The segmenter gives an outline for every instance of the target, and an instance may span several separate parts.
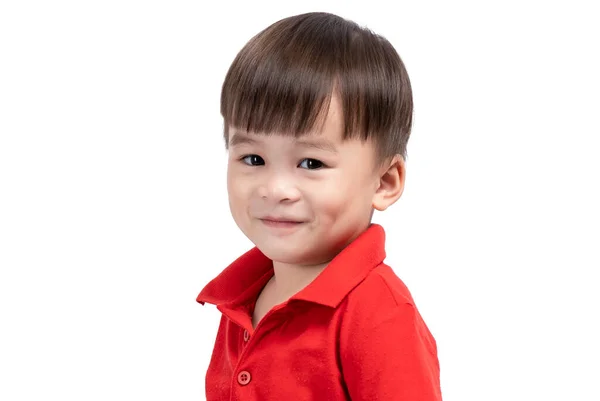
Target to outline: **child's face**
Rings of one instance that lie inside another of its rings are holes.
[[[281,263],[300,264],[316,264],[328,262],[369,225],[373,208],[373,199],[379,185],[380,176],[375,166],[375,148],[371,141],[363,142],[357,139],[342,140],[342,125],[343,119],[338,101],[334,96],[321,134],[311,134],[296,138],[291,136],[236,133],[234,128],[230,127],[228,171],[228,188],[230,208],[235,221],[246,236],[268,257]]]

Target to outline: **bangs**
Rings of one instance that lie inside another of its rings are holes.
[[[333,76],[325,71],[322,64],[318,67],[306,65],[289,68],[283,63],[271,59],[265,60],[239,61],[244,67],[231,71],[231,75],[226,81],[222,94],[221,112],[224,119],[226,132],[230,126],[250,132],[269,134],[274,133],[286,135],[301,135],[317,129],[318,124],[326,117],[333,90]],[[277,56],[272,54],[268,58],[274,58]]]
[[[343,138],[374,139],[382,155],[403,153],[412,121],[412,94],[409,81],[401,60],[389,42],[352,22],[328,13],[310,13],[284,19],[275,23],[252,38],[235,58],[226,76],[221,92],[221,113],[224,119],[224,137],[228,145],[230,127],[254,133],[299,136],[309,133],[318,133],[327,115],[332,96],[338,96],[343,112]]]
[[[335,75],[337,68],[335,55],[330,54],[337,47],[332,43],[326,43],[328,26],[309,21],[299,21],[293,25],[283,20],[266,29],[251,40],[234,61],[226,77],[221,98],[221,110],[225,123],[225,131],[230,126],[256,133],[276,133],[286,135],[301,135],[314,130],[319,122],[323,121],[326,115],[333,89]]]

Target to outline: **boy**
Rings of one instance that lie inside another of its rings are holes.
[[[328,13],[309,13],[280,20],[251,39],[233,61],[222,88],[221,108],[228,159],[228,193],[231,212],[238,227],[257,246],[237,259],[202,290],[196,301],[215,304],[223,314],[206,378],[206,400],[404,400],[441,400],[436,344],[405,285],[383,261],[385,256],[383,227],[370,223],[374,209],[384,211],[402,195],[405,177],[404,159],[412,121],[412,94],[409,79],[401,59],[389,42],[352,22]]]

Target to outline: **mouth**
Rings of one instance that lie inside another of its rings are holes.
[[[296,227],[304,223],[305,222],[292,220],[275,218],[262,218],[264,219],[260,219],[262,223],[266,225],[267,226],[275,228],[291,228]]]

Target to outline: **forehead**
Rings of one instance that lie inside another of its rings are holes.
[[[264,135],[238,132],[234,132],[229,143],[230,148],[246,145],[258,145],[271,144],[274,146],[281,146],[281,142],[287,142],[294,146],[316,149],[336,154],[339,153],[341,138],[336,138],[330,139],[327,134],[307,134],[297,137],[287,136],[274,134],[268,135]]]

